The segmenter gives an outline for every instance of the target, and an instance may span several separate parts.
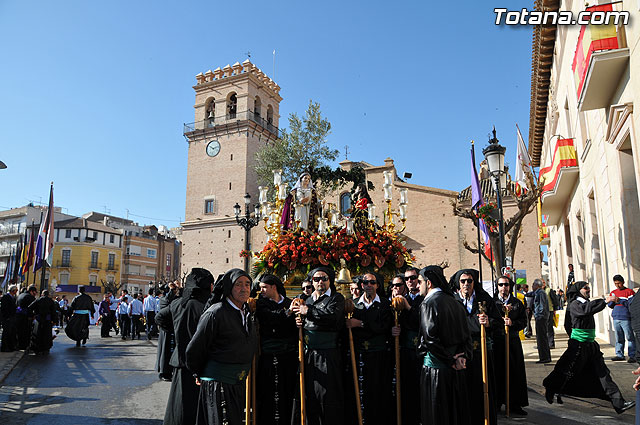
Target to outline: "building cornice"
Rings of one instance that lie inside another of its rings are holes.
[[[553,55],[556,38],[556,25],[539,25],[534,27],[532,47],[531,101],[530,106],[529,141],[529,153],[534,167],[540,166],[540,161],[542,150],[547,112],[547,106],[549,98],[549,89],[551,77],[551,70],[553,63]],[[560,0],[535,0],[535,10],[543,12],[559,12]]]

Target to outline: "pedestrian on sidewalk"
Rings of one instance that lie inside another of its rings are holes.
[[[628,341],[628,347],[629,363],[635,363],[636,349],[634,336],[631,327],[631,319],[628,304],[635,294],[633,290],[625,287],[625,283],[624,278],[618,274],[613,277],[613,281],[616,288],[608,294],[615,299],[608,303],[608,307],[613,309],[612,315],[616,341],[615,344],[615,357],[611,358],[612,361],[625,361],[624,351],[625,339]]]
[[[533,316],[534,304],[534,296],[533,291],[529,292],[529,287],[527,284],[523,285],[524,301],[526,311],[526,326],[524,332],[525,338],[531,338],[533,335],[533,329],[531,325],[531,320]]]
[[[534,294],[534,304],[533,313],[535,320],[536,340],[539,357],[539,361],[536,363],[547,363],[551,362],[551,355],[548,340],[548,325],[549,315],[548,298],[545,292],[542,288],[542,283],[541,279],[535,279],[532,285],[532,290]]]
[[[173,372],[173,368],[170,364],[171,357],[175,348],[175,341],[172,321],[167,321],[164,323],[165,327],[158,321],[158,314],[155,319],[159,329],[159,334],[157,344],[157,349],[156,370],[159,374],[159,378],[165,381],[171,381]],[[158,312],[164,308],[169,306],[174,300],[178,299],[178,287],[176,283],[172,282],[163,287],[163,296],[159,298],[158,307]]]
[[[572,330],[567,349],[556,364],[553,371],[544,379],[545,397],[548,403],[552,404],[554,395],[561,394],[584,398],[597,398],[611,402],[616,412],[620,414],[627,410],[635,405],[635,401],[625,401],[618,387],[611,377],[609,369],[606,367],[599,344],[595,341],[595,324],[594,315],[606,308],[606,303],[615,300],[612,296],[590,300],[590,288],[589,283],[582,281],[576,281],[566,293],[569,300],[568,312],[571,316]]]
[[[554,326],[556,325],[555,320],[555,311],[560,309],[557,300],[557,295],[555,291],[544,280],[542,282],[544,291],[547,297],[549,309],[549,318],[547,324],[547,337],[550,350],[555,348],[555,339]]]

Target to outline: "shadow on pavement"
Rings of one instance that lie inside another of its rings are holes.
[[[161,425],[163,421],[161,419],[131,418],[98,418],[90,416],[57,415],[18,413],[5,414],[4,411],[0,416],[4,424],[19,425],[80,425],[84,424],[101,425]]]

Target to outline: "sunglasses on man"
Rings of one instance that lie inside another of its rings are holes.
[[[460,279],[460,283],[462,284],[469,283],[467,284],[472,284],[474,282],[473,279],[469,278],[470,279]]]
[[[507,282],[498,282],[497,285],[498,287],[509,286],[509,283]]]
[[[373,285],[377,284],[377,281],[375,280],[362,280],[362,284],[365,285]]]
[[[406,281],[410,281],[419,279],[417,275],[410,275],[412,276],[408,276],[403,279]]]
[[[317,276],[319,277],[314,277],[312,278],[313,282],[325,282],[329,280],[330,279],[326,276]]]
[[[313,289],[313,286],[311,285],[306,285],[301,288],[304,290],[304,291]]]

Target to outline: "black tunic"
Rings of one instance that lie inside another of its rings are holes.
[[[293,314],[286,315],[292,300],[286,297],[279,303],[260,296],[257,302],[256,315],[258,321],[261,347],[257,373],[257,390],[260,396],[257,401],[258,423],[266,425],[273,424],[291,424],[294,410],[294,400],[299,391],[298,374],[298,332]]]
[[[307,298],[306,302],[308,309],[304,326],[305,350],[305,394],[307,402],[307,425],[341,425],[343,421],[344,396],[341,373],[341,361],[338,343],[338,334],[343,329],[345,320],[344,309],[344,297],[333,288],[329,297],[325,294],[315,300],[313,296]]]
[[[78,294],[72,301],[69,308],[69,311],[74,313],[68,323],[65,332],[70,339],[77,341],[85,340],[89,338],[89,334],[90,316],[94,314],[95,310],[94,304],[92,299],[89,295],[83,294]],[[75,313],[78,310],[88,310],[90,314],[79,314]]]
[[[621,409],[625,401],[617,386],[610,376],[610,372],[604,362],[603,355],[597,342],[581,342],[573,337],[569,340],[568,347],[556,364],[553,371],[543,380],[548,395],[552,398],[554,394],[562,394],[585,398],[595,398],[610,401],[615,409]],[[595,325],[594,315],[607,307],[603,298],[590,301],[580,297],[570,302],[569,309],[571,316],[572,329],[595,330]]]
[[[404,310],[400,313],[399,322],[401,327],[400,342],[400,353],[401,395],[402,425],[417,425],[420,421],[420,417],[417,408],[420,404],[420,393],[415,389],[420,387],[420,377],[423,361],[422,356],[418,356],[417,349],[419,340],[420,322],[420,306],[425,297],[418,295],[414,299],[408,294],[404,296],[407,300],[412,309]]]
[[[31,335],[31,323],[33,316],[33,314],[29,307],[34,302],[36,298],[28,292],[24,292],[17,297],[16,304],[16,327],[18,340],[18,344],[17,346],[20,350],[28,348]]]
[[[170,379],[173,372],[173,367],[169,364],[175,345],[173,327],[172,321],[166,321],[162,323],[165,327],[161,326],[156,317],[154,319],[159,328],[159,333],[157,345],[156,372],[159,372],[160,378]],[[168,306],[176,298],[171,291],[171,293],[160,298],[159,302],[158,311],[159,311]]]
[[[512,308],[509,314],[512,324],[509,329],[509,356],[510,386],[510,407],[521,407],[528,406],[528,393],[523,350],[519,335],[519,332],[525,328],[527,323],[526,311],[522,302],[513,296],[509,296],[507,302]],[[496,381],[497,395],[497,406],[507,403],[505,394],[506,386],[506,362],[505,331],[504,326],[498,326],[494,329],[493,338],[494,369]],[[496,307],[504,318],[503,303],[496,297],[495,299]]]
[[[2,334],[1,351],[6,352],[15,351],[17,344],[17,336],[15,320],[16,312],[16,303],[15,298],[8,293],[5,293],[0,300],[0,319],[2,323]]]
[[[57,314],[56,303],[51,298],[42,296],[33,302],[28,308],[36,315],[33,322],[33,329],[30,349],[37,353],[48,352],[53,345],[52,326]]]
[[[420,389],[420,400],[422,424],[453,424],[468,425],[470,421],[470,407],[467,403],[470,399],[464,370],[457,371],[452,367],[455,363],[454,356],[462,352],[468,361],[472,355],[473,348],[469,330],[465,319],[466,311],[451,295],[438,291],[427,297],[420,306],[420,329],[418,353],[428,359],[422,367]]]
[[[493,355],[491,333],[499,326],[503,326],[504,322],[496,307],[493,299],[486,291],[476,288],[474,301],[470,313],[464,305],[464,301],[458,292],[454,294],[455,299],[463,305],[464,310],[473,345],[473,358],[468,360],[465,372],[468,388],[470,395],[471,425],[484,424],[484,390],[482,377],[481,332],[478,316],[480,302],[485,302],[490,327],[486,330],[487,340],[487,365],[489,384],[489,404],[490,412],[489,417],[491,425],[495,425],[497,421],[497,415],[495,395],[495,381],[493,367]]]
[[[364,327],[352,329],[356,359],[356,365],[359,381],[359,389],[361,401],[361,406],[355,406],[355,395],[353,391],[354,387],[350,362],[348,363],[346,385],[347,409],[346,423],[355,423],[357,416],[356,408],[362,408],[364,422],[368,425],[389,424],[392,417],[392,409],[395,405],[392,398],[392,377],[394,361],[390,355],[389,348],[390,331],[393,324],[393,314],[389,300],[385,298],[375,301],[367,310],[362,297],[354,301],[355,309],[352,317],[363,322]]]
[[[186,348],[196,331],[199,319],[203,312],[204,306],[209,294],[205,295],[194,289],[194,293],[187,293],[159,311],[156,317],[156,322],[163,327],[173,326],[176,346],[169,362],[174,368],[170,392],[164,419],[164,425],[194,424],[196,420],[196,414],[200,389],[196,384],[191,372],[186,367],[186,361],[185,354]]]
[[[186,350],[186,365],[191,372],[201,378],[208,378],[205,387],[200,391],[196,424],[201,425],[220,425],[227,420],[230,425],[240,425],[243,417],[242,412],[245,402],[245,381],[250,369],[252,360],[257,350],[258,339],[254,315],[247,312],[246,305],[243,313],[234,308],[225,298],[222,302],[214,304],[202,315],[194,335]],[[246,324],[243,324],[242,313],[246,318]],[[224,405],[227,411],[222,411]]]

